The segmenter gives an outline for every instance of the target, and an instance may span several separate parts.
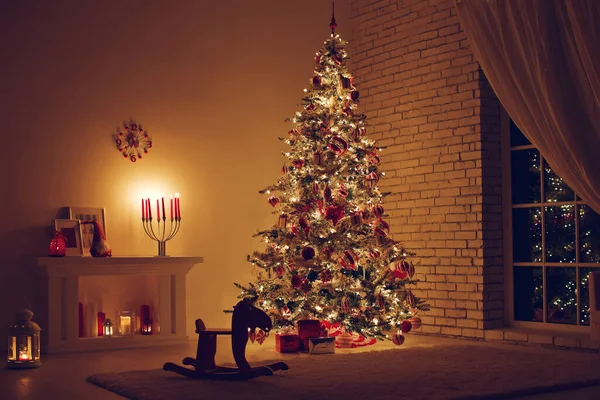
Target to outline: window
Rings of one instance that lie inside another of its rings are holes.
[[[600,216],[584,203],[561,178],[555,174],[538,150],[529,142],[512,121],[510,121],[510,163],[512,223],[512,279],[513,321],[525,321],[543,324],[589,325],[589,291],[588,280],[590,272],[600,269]]]

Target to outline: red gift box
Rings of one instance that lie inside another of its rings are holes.
[[[321,336],[321,325],[319,320],[301,320],[297,322],[298,328],[298,336],[300,340],[300,349],[307,351],[309,350],[309,338],[317,338]]]
[[[276,338],[276,351],[282,353],[286,353],[297,352],[299,347],[299,339],[297,333],[289,333],[284,332],[280,333],[276,333],[275,340]]]

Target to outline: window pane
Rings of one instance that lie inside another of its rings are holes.
[[[574,201],[574,193],[570,187],[553,171],[545,160],[543,160],[544,170],[544,183],[545,201],[551,202],[564,201]]]
[[[537,149],[528,149],[526,150],[511,151],[511,168],[512,190],[512,198],[513,204],[520,204],[537,203],[541,201],[540,155]]]
[[[531,145],[530,141],[526,138],[520,130],[515,124],[511,118],[510,123],[510,136],[511,146]]]
[[[573,204],[560,206],[545,207],[545,228],[546,237],[545,241],[546,247],[546,262],[575,262],[575,235],[574,208]]]
[[[521,321],[530,321],[543,322],[543,296],[542,267],[514,267],[514,319]]]
[[[547,322],[551,323],[576,324],[577,318],[576,283],[576,268],[572,267],[546,267],[547,311]]]
[[[589,275],[591,272],[600,271],[600,268],[580,268],[580,307],[580,325],[590,325],[589,300]]]
[[[542,262],[542,235],[541,208],[515,208],[513,211],[513,262]]]
[[[581,205],[579,208],[579,228],[580,262],[600,262],[600,216],[587,205]]]

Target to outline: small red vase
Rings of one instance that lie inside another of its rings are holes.
[[[53,231],[53,237],[50,243],[48,251],[48,255],[52,257],[64,257],[66,254],[66,241],[64,237],[61,232],[57,231]]]

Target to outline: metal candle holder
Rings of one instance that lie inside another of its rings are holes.
[[[153,227],[153,217],[146,218],[142,218],[143,227],[146,234],[152,239],[158,243],[158,256],[166,256],[166,242],[172,239],[176,235],[179,230],[181,222],[181,217],[170,218],[170,227],[167,234],[166,224],[167,218],[163,215],[161,224],[161,218],[157,218],[156,221],[157,226],[156,233]]]

